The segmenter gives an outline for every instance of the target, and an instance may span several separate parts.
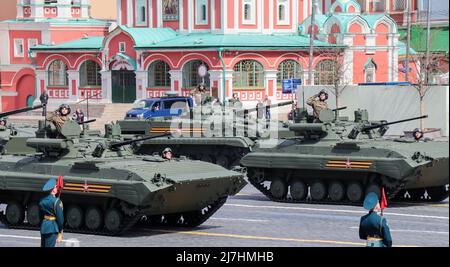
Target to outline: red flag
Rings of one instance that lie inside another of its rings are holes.
[[[56,186],[59,193],[60,195],[64,186],[63,177],[61,176],[59,176],[57,180]]]
[[[386,196],[385,191],[383,186],[381,189],[382,198],[381,199],[381,210],[385,210],[383,209],[387,208],[388,205]]]

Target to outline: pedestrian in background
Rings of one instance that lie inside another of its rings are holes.
[[[266,111],[265,109],[265,114],[266,120],[270,120],[271,118],[271,111],[270,107],[272,103],[269,97],[266,95],[263,103],[265,107]]]
[[[80,124],[81,123],[85,121],[85,116],[83,112],[80,108],[77,108],[74,114],[73,115],[72,119]]]
[[[47,91],[48,90],[44,90],[42,94],[40,95],[40,99],[39,97],[41,103],[44,107],[43,106],[42,116],[46,116],[47,112],[47,106],[49,97]]]

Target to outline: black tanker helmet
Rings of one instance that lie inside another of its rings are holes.
[[[164,155],[169,152],[171,152],[172,154],[172,152],[171,148],[166,148],[165,150],[164,148],[163,155]]]
[[[69,105],[67,104],[61,104],[59,108],[59,111],[62,116],[62,109],[66,108],[68,110],[68,114],[67,114],[68,116],[71,112],[71,109]]]
[[[325,90],[321,90],[318,95],[320,98],[320,95],[324,94],[325,96],[325,100],[328,100],[329,95],[328,94]]]
[[[7,122],[6,118],[0,118],[0,124],[4,123],[2,124],[6,126]]]
[[[413,134],[414,139],[418,140],[422,138],[424,134],[423,133],[419,128],[415,128],[417,129],[414,129]],[[420,133],[421,134],[420,138],[418,138],[416,137],[416,133]]]

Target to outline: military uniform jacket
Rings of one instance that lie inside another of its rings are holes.
[[[42,199],[39,204],[41,215],[43,219],[41,226],[41,234],[47,234],[58,233],[62,232],[63,228],[64,220],[63,209],[63,205],[60,199],[55,197],[50,194],[50,195]],[[54,221],[45,219],[45,216],[55,217]]]
[[[359,232],[360,238],[365,240],[369,237],[377,237],[383,239],[383,244],[387,247],[392,247],[392,239],[389,227],[386,220],[375,212],[371,211],[366,215],[361,218]]]
[[[47,116],[47,121],[52,122],[55,126],[57,129],[58,133],[61,133],[62,128],[66,122],[70,120],[70,117],[68,116],[62,116],[57,110],[56,112],[50,113]]]
[[[314,113],[314,117],[318,119],[321,111],[328,108],[328,104],[324,101],[322,101],[318,100],[316,95],[314,95],[307,100],[307,104],[311,106],[312,106]]]

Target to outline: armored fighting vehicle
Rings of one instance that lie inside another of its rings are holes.
[[[389,139],[384,137],[389,125],[422,118],[415,118],[394,122],[369,122],[367,111],[359,110],[355,112],[355,122],[337,120],[332,110],[325,110],[321,112],[319,123],[309,123],[305,122],[290,124],[289,129],[294,135],[270,148],[259,148],[243,157],[241,164],[247,168],[249,182],[273,201],[316,203],[360,203],[368,192],[375,192],[379,195],[383,187],[389,198],[399,197],[407,191],[413,200],[420,200],[426,190],[431,201],[442,201],[448,197],[449,172],[449,151],[448,142],[440,142],[428,140],[420,141],[405,139]]]
[[[265,119],[249,118],[250,113],[257,111],[257,108],[247,109],[224,108],[220,106],[206,105],[200,105],[189,112],[182,117],[172,117],[144,120],[123,120],[118,122],[122,130],[122,134],[130,137],[135,136],[154,136],[167,131],[175,133],[171,136],[151,139],[144,142],[137,151],[137,153],[151,155],[160,151],[166,147],[170,147],[176,155],[185,155],[190,158],[218,164],[226,168],[231,169],[239,164],[240,159],[252,150],[257,144],[258,140],[264,136],[270,123],[278,123],[276,122],[269,122]],[[290,101],[271,105],[268,107],[273,109],[294,104]],[[265,106],[260,109],[265,110],[268,106]]]
[[[246,184],[241,173],[231,171],[210,163],[189,160],[183,157],[170,160],[166,160],[159,156],[137,156],[133,154],[133,148],[137,142],[142,142],[151,137],[125,141],[121,139],[119,125],[105,125],[105,136],[91,135],[82,131],[78,123],[69,120],[63,127],[61,133],[65,139],[48,138],[56,135],[54,127],[40,125],[35,138],[29,138],[26,142],[28,146],[35,149],[35,154],[26,156],[4,155],[0,157],[0,170],[2,182],[0,186],[0,203],[7,204],[5,213],[1,220],[8,226],[14,228],[38,228],[40,221],[38,203],[43,196],[42,187],[48,179],[63,176],[64,184],[61,198],[64,204],[66,224],[65,231],[96,234],[117,235],[122,233],[139,222],[151,225],[156,224],[161,225],[194,227],[202,224],[224,204],[228,196],[233,195],[240,191]]]
[[[22,153],[31,152],[32,150],[24,145],[25,143],[25,139],[29,137],[33,137],[33,134],[31,132],[27,132],[21,131],[12,125],[0,126],[0,155],[8,152],[11,153]],[[2,113],[0,113],[0,119],[5,118],[8,116],[14,115],[27,112],[34,110],[40,109],[44,107],[43,105],[36,105],[38,106],[29,107],[10,111]]]

